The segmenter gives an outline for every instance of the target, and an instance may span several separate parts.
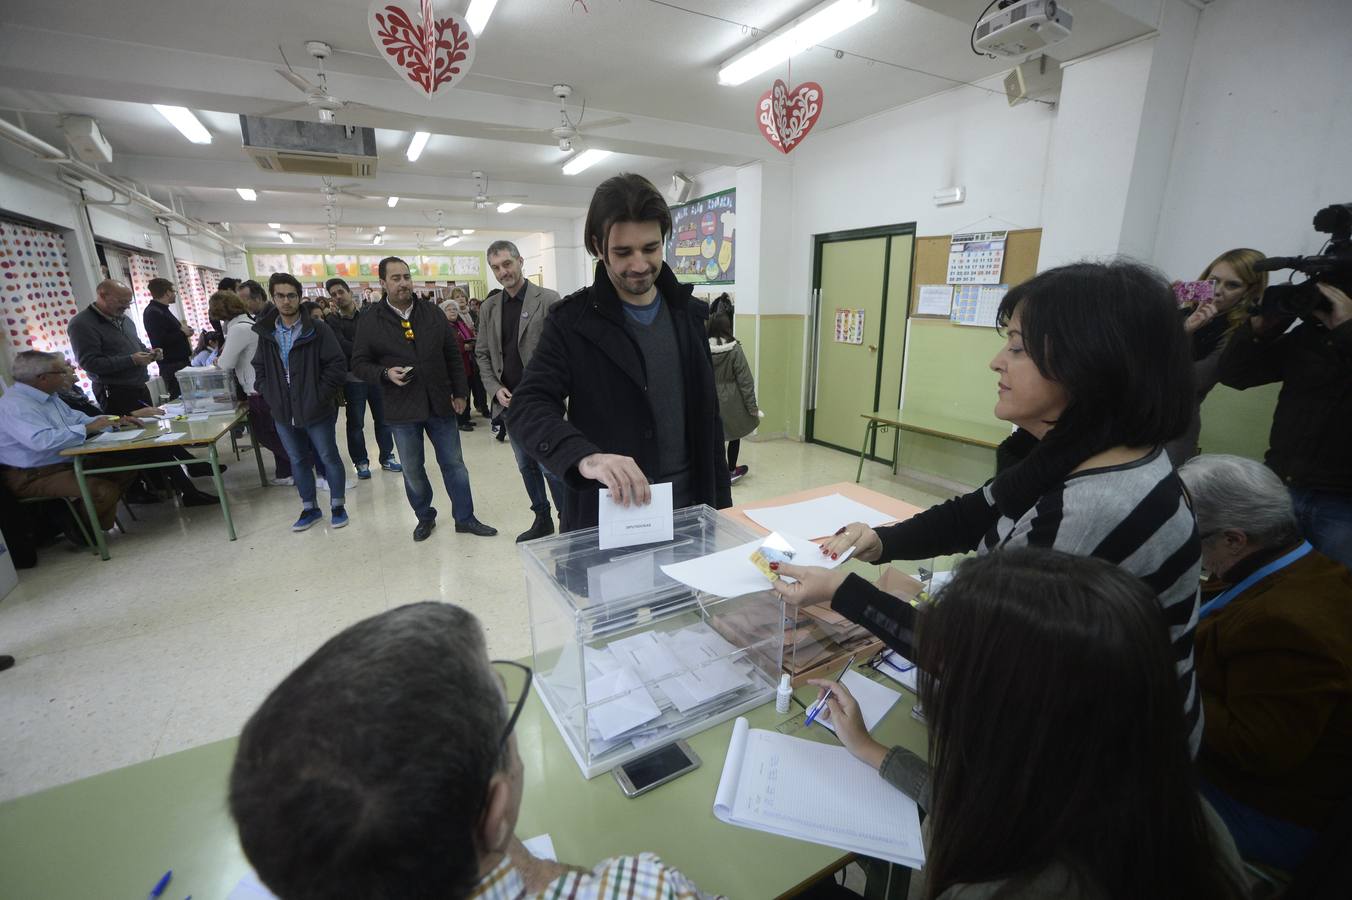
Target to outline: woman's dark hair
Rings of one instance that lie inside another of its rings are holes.
[[[1189,748],[1182,698],[1167,629],[1153,591],[1133,576],[1106,561],[1043,549],[1019,548],[968,559],[920,619],[916,643],[920,675],[919,692],[929,725],[929,757],[932,767],[931,840],[926,862],[929,898],[957,884],[1031,878],[1055,862],[1067,867],[1083,888],[1069,893],[1124,900],[1239,896],[1222,871],[1202,809]]]
[[[1023,347],[1044,378],[1057,382],[1068,394],[1068,405],[1056,423],[1025,461],[1001,474],[991,488],[1002,513],[1016,519],[1084,460],[1113,446],[1160,446],[1185,431],[1194,405],[1193,368],[1188,337],[1179,326],[1176,302],[1170,285],[1156,270],[1130,260],[1105,263],[1077,263],[1048,270],[1011,289],[1001,301],[996,320],[1002,328],[1018,313]]]
[[[318,302],[311,300],[303,300],[300,305],[300,310],[314,319],[323,320],[323,307]]]
[[[280,284],[286,284],[295,288],[297,294],[303,297],[304,294],[302,285],[294,276],[289,273],[283,272],[278,272],[273,274],[269,277],[268,286],[268,290],[269,296],[274,295],[276,286]]]
[[[603,260],[611,226],[621,222],[658,222],[663,238],[670,233],[672,225],[671,215],[666,201],[658,190],[649,180],[638,174],[624,173],[608,179],[598,186],[590,202],[584,225],[586,249],[596,258]]]
[[[200,335],[193,351],[194,354],[210,349],[210,345],[213,341],[218,344],[223,343],[223,337],[218,331],[203,331]]]
[[[240,280],[232,277],[224,277],[219,280],[217,288],[218,291],[235,291],[241,282]]]
[[[714,339],[721,344],[735,342],[731,318],[725,314],[719,313],[710,316],[707,323],[706,330],[709,337]]]

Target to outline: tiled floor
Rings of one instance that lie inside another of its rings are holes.
[[[484,422],[463,441],[479,518],[502,531],[490,539],[454,534],[449,501],[438,483],[439,529],[424,544],[411,543],[414,521],[398,475],[378,471],[348,493],[351,526],[337,531],[321,525],[299,535],[288,530],[300,507],[294,488],[261,488],[249,453],[226,473],[239,540],[228,543],[217,508],[176,509],[171,503],[135,507],[140,520],[109,536],[113,558],[106,563],[62,544],[42,551],[39,567],[20,573],[20,586],[0,604],[0,651],[17,656],[17,667],[0,674],[0,801],[235,734],[273,685],[326,639],[364,616],[419,599],[437,599],[464,604],[482,620],[493,656],[513,658],[528,654],[527,613],[514,538],[532,519],[509,445],[494,442]],[[815,485],[853,479],[856,460],[846,454],[791,440],[742,444],[741,459],[751,473],[733,489],[736,503],[768,498]],[[867,465],[864,485],[924,507],[942,498],[932,486],[894,477],[880,464]]]

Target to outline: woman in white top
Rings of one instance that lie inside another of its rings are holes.
[[[255,371],[252,364],[258,345],[258,334],[253,330],[254,320],[249,314],[243,301],[234,292],[218,291],[209,300],[209,315],[212,320],[221,322],[226,337],[216,362],[217,367],[232,371],[248,403],[250,427],[255,441],[270,450],[275,458],[275,476],[271,483],[277,485],[293,485],[291,463],[276,431],[270,411],[262,395],[255,391]]]

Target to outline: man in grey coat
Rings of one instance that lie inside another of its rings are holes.
[[[560,298],[557,293],[529,282],[522,273],[522,259],[516,244],[501,239],[491,244],[487,251],[487,260],[503,290],[483,303],[480,309],[479,328],[475,346],[475,355],[494,419],[510,406],[512,394],[519,382],[540,338],[546,313]],[[562,510],[557,479],[524,451],[518,440],[509,433],[514,453],[535,517],[532,526],[515,538],[518,543],[554,533],[549,497],[544,487],[547,478],[556,504]]]

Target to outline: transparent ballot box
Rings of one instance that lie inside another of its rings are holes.
[[[181,391],[185,414],[211,414],[232,412],[235,408],[235,396],[232,372],[228,370],[211,367],[188,367],[178,371],[176,375]]]
[[[689,736],[773,699],[781,667],[784,626],[784,601],[771,589],[727,599],[693,589],[663,574],[660,566],[696,558],[757,539],[755,533],[704,505],[675,511],[672,541],[608,550],[599,549],[597,528],[543,538],[519,545],[526,578],[536,684],[539,695],[585,777],[594,777],[658,744]]]

